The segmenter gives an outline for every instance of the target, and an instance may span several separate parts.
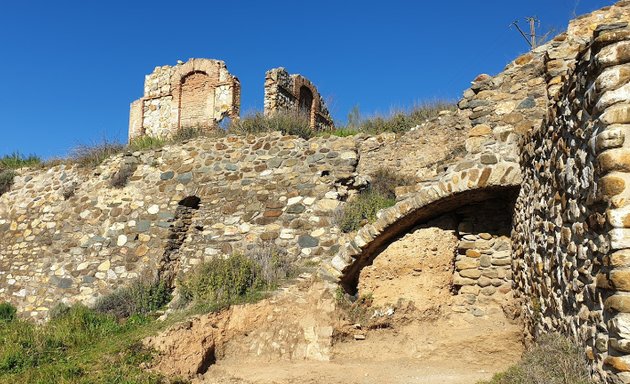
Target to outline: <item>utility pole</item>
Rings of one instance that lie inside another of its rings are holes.
[[[518,24],[518,20],[515,20],[511,25],[515,27],[530,47],[532,49],[536,48],[540,42],[537,37],[537,33],[536,29],[540,26],[540,21],[536,16],[531,16],[524,19],[529,23],[530,32],[531,33],[527,34],[522,30]]]

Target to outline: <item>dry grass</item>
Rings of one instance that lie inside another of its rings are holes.
[[[400,133],[405,132],[418,125],[428,120],[438,116],[441,111],[447,110],[452,111],[457,108],[455,102],[444,100],[436,100],[417,103],[410,108],[397,109],[386,115],[376,115],[365,118],[361,118],[358,107],[353,108],[348,117],[348,124],[344,127],[338,129],[345,137],[352,132],[362,132],[373,135],[388,132]]]
[[[567,338],[557,334],[551,334],[540,337],[538,345],[527,351],[520,362],[506,371],[495,375],[490,381],[485,381],[477,384],[594,384],[590,377],[586,358],[581,348]]]
[[[315,135],[315,131],[311,129],[308,117],[302,114],[296,113],[278,113],[269,117],[265,116],[260,112],[256,112],[241,119],[233,121],[228,129],[228,133],[239,134],[239,135],[254,134],[266,132],[279,131],[286,135],[293,135],[308,139]]]

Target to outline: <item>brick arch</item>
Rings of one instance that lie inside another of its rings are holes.
[[[353,239],[343,247],[331,261],[330,266],[336,275],[341,286],[349,293],[355,293],[360,272],[366,266],[370,265],[377,255],[389,245],[419,224],[463,206],[498,197],[507,197],[515,200],[520,187],[521,177],[519,165],[515,163],[500,163],[494,166],[469,169],[459,172],[450,173],[434,184],[422,186],[410,197],[399,202],[394,206],[381,211],[376,221],[361,228]]]
[[[181,110],[187,106],[185,101],[182,103],[185,93],[185,86],[186,80],[193,76],[198,75],[205,76],[204,81],[207,83],[208,93],[207,97],[212,99],[208,108],[212,109],[215,108],[214,101],[216,89],[221,86],[228,85],[234,88],[233,94],[233,98],[230,109],[223,112],[223,116],[227,116],[233,119],[238,119],[240,111],[240,81],[235,77],[228,74],[226,65],[223,61],[208,59],[192,59],[175,67],[170,78],[171,93],[178,112],[176,129],[182,128],[182,115],[185,119],[185,113]],[[216,114],[212,111],[207,111],[202,115],[209,119],[209,124],[214,124],[218,123]]]
[[[310,92],[311,100],[311,104],[308,112],[308,116],[310,121],[311,126],[315,127],[317,123],[317,114],[321,107],[321,100],[318,92],[316,88],[312,82],[302,76],[298,75],[294,75],[295,78],[293,94],[298,96],[298,109],[302,100],[303,92]]]

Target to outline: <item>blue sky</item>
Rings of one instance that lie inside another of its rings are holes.
[[[142,96],[144,76],[155,67],[194,57],[204,57],[225,60],[229,70],[242,81],[242,113],[262,109],[264,74],[270,68],[283,66],[293,73],[301,73],[313,81],[327,100],[334,118],[343,122],[352,107],[358,104],[363,115],[381,113],[430,99],[458,99],[474,77],[480,73],[497,74],[510,61],[527,50],[526,44],[509,23],[534,14],[542,20],[542,29],[552,28],[562,32],[574,14],[582,14],[612,4],[611,0],[583,0],[383,1],[361,0],[276,1],[232,0],[219,1],[107,0],[5,0],[0,8],[0,72],[3,78],[0,95],[0,155],[17,151],[37,154],[45,158],[64,156],[76,145],[97,142],[105,138],[122,141],[126,140],[129,103]]]

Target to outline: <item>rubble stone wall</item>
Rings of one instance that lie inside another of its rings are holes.
[[[204,138],[155,150],[117,155],[94,169],[82,169],[75,165],[59,165],[46,170],[21,170],[11,190],[0,197],[0,302],[8,301],[16,305],[23,316],[45,319],[49,310],[58,303],[93,303],[96,298],[145,274],[166,276],[184,272],[207,259],[228,255],[234,252],[249,253],[269,244],[283,250],[294,260],[306,259],[314,263],[337,251],[339,230],[332,222],[333,212],[348,191],[346,183],[352,183],[358,156],[353,138],[315,138],[308,141],[291,136],[270,133],[262,136]],[[112,187],[109,180],[122,167],[136,168],[125,187]]]
[[[307,115],[310,120],[311,129],[319,130],[331,130],[334,126],[333,121],[325,104],[323,99],[312,82],[298,74],[290,74],[283,68],[270,69],[266,74],[265,81],[264,114],[270,116],[276,113],[303,113]]]
[[[129,139],[144,135],[155,137],[169,137],[182,128],[198,128],[210,130],[217,128],[219,122],[225,117],[238,118],[240,107],[240,84],[237,78],[229,73],[224,62],[216,60],[204,59],[192,59],[187,62],[171,66],[156,67],[154,71],[145,77],[144,95],[141,99],[134,101],[130,106]]]
[[[594,39],[587,44],[573,42],[580,52],[572,57],[566,54],[570,38],[557,39],[546,57],[546,74],[549,98],[549,109],[546,121],[523,140],[521,163],[523,181],[515,210],[514,230],[512,236],[514,252],[513,270],[516,288],[523,302],[527,329],[533,336],[552,331],[558,331],[571,336],[586,348],[595,375],[607,383],[630,383],[630,300],[629,273],[630,221],[626,220],[630,193],[629,155],[630,111],[629,99],[630,29],[621,25],[602,25],[595,30]]]

